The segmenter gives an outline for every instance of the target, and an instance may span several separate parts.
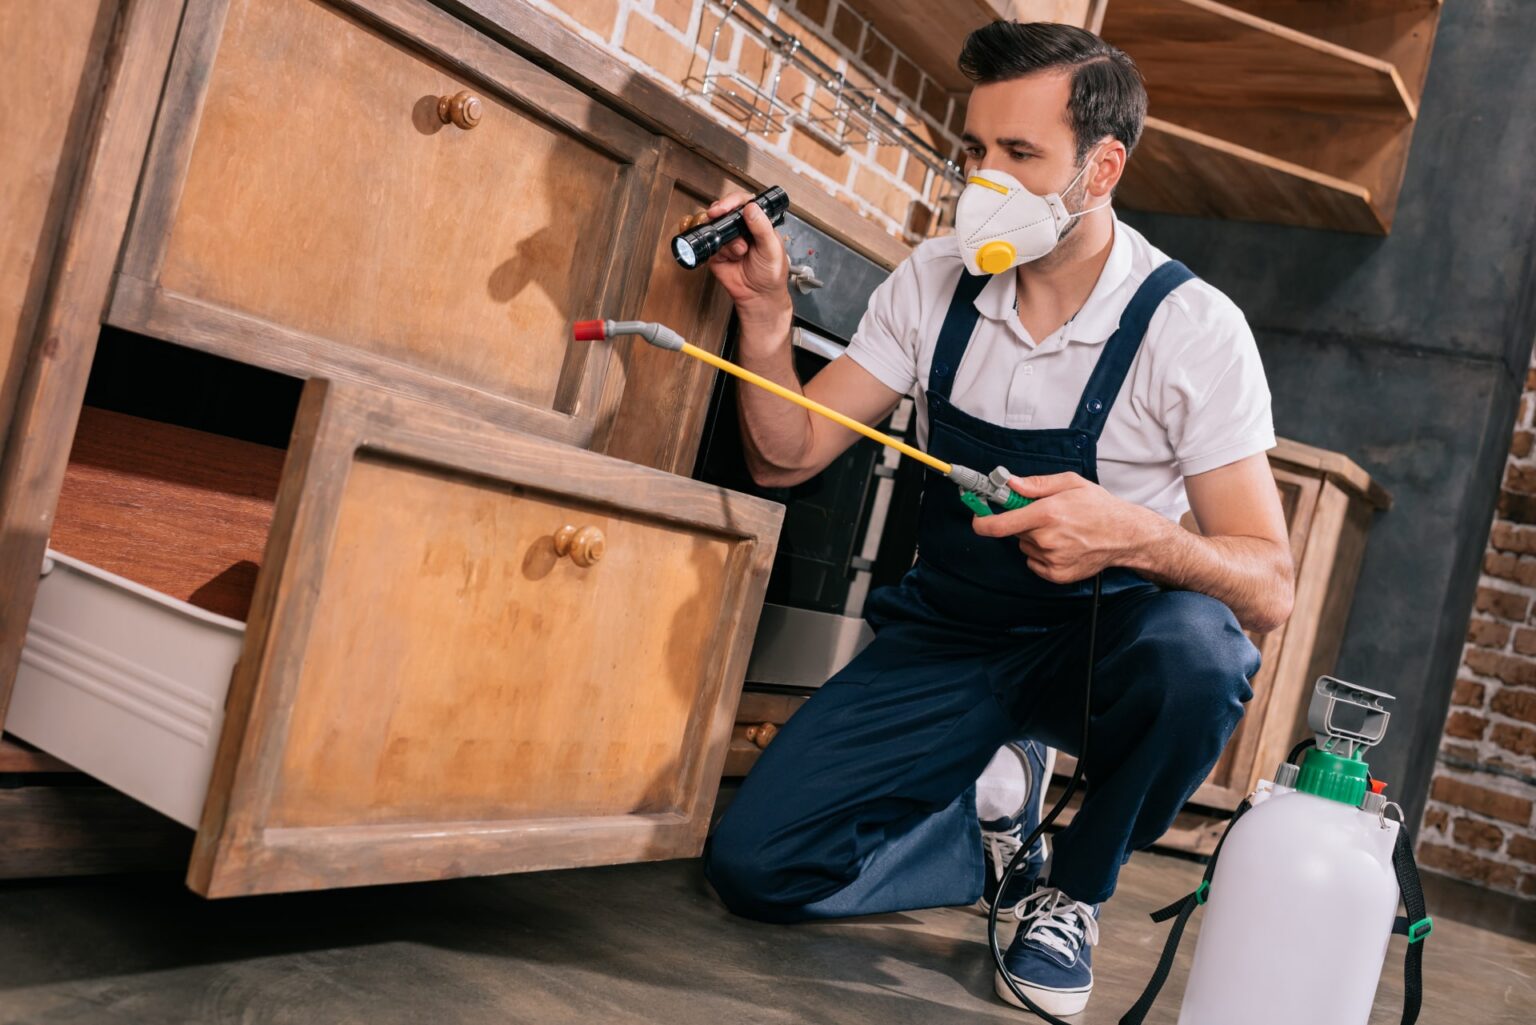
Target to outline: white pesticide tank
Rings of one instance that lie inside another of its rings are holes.
[[[1392,860],[1399,823],[1358,807],[1365,790],[1365,765],[1361,761],[1314,750],[1304,764],[1296,790],[1263,782],[1253,797],[1253,806],[1233,825],[1220,852],[1201,919],[1194,961],[1178,1022],[1185,1025],[1367,1025],[1397,911],[1399,892]]]

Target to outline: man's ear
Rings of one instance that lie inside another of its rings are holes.
[[[1124,172],[1128,154],[1123,143],[1119,139],[1111,138],[1102,145],[1096,161],[1096,166],[1089,179],[1089,190],[1093,195],[1101,196],[1110,194],[1118,184]]]

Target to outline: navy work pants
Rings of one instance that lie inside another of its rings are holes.
[[[1088,624],[1086,600],[1053,602],[1029,623],[1004,629],[961,628],[898,608],[885,623],[872,603],[877,635],[871,645],[809,699],[767,747],[709,840],[705,855],[706,876],[731,911],[758,920],[783,922],[973,903],[982,893],[983,862],[972,785],[1003,742],[1028,736],[1075,755],[1080,741]],[[1155,842],[1209,772],[1241,717],[1260,658],[1227,606],[1208,595],[1147,585],[1105,594],[1099,615],[1084,801],[1075,819],[1054,838],[1050,883],[1075,899],[1095,904],[1111,896],[1119,870],[1132,851]],[[895,587],[899,604],[921,601]]]

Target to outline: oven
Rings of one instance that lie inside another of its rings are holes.
[[[869,590],[899,580],[913,562],[923,467],[868,439],[861,439],[816,477],[792,488],[762,488],[750,479],[742,452],[734,380],[721,374],[711,401],[695,474],[700,479],[784,503],[787,512],[746,679],[750,687],[773,689],[818,687],[849,660],[872,636],[862,617]],[[787,243],[794,310],[793,355],[797,373],[804,382],[843,352],[885,270],[790,214],[780,229]],[[915,429],[912,398],[905,397],[881,429],[906,441]],[[736,331],[733,321],[723,354],[734,359]]]

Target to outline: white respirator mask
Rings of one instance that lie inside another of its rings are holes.
[[[957,202],[955,221],[956,233],[967,269],[974,275],[994,275],[1052,253],[1071,220],[1109,205],[1111,200],[1077,212],[1068,212],[1060,192],[1042,196],[1031,192],[1009,173],[984,168],[969,176]],[[1070,192],[1087,170],[1089,160],[1062,192]]]

